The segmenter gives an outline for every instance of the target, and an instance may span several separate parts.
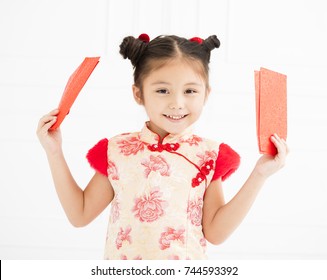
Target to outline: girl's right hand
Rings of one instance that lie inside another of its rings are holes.
[[[47,153],[51,153],[49,154],[60,152],[61,150],[62,141],[60,129],[58,128],[55,130],[49,130],[54,123],[55,123],[57,119],[56,115],[59,113],[59,109],[55,109],[42,117],[39,121],[36,133],[41,144]]]

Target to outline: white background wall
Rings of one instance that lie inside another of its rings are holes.
[[[221,48],[212,53],[211,74],[212,95],[197,126],[197,134],[227,142],[242,155],[242,164],[238,172],[225,183],[226,198],[230,199],[238,190],[249,174],[259,156],[256,142],[253,71],[263,66],[288,75],[288,93],[289,143],[291,150],[286,167],[267,182],[251,211],[237,231],[222,246],[209,246],[209,258],[214,259],[327,259],[327,185],[325,160],[327,156],[327,114],[325,108],[327,104],[327,54],[327,13],[324,0],[177,0],[69,0],[0,0],[0,220],[0,259],[102,259],[109,208],[86,228],[74,228],[69,224],[59,203],[52,182],[45,155],[36,138],[35,131],[40,117],[57,106],[66,81],[85,56],[101,56],[101,60],[62,126],[65,153],[72,172],[80,185],[84,187],[94,173],[85,159],[86,151],[101,138],[115,135],[122,132],[139,130],[146,119],[143,109],[135,104],[131,96],[132,68],[129,62],[122,59],[117,50],[123,36],[147,33],[152,37],[162,34],[175,34],[187,37],[199,36],[204,38],[216,33],[221,41]]]

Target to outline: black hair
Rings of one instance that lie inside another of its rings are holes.
[[[168,36],[159,36],[148,42],[141,39],[143,38],[136,38],[132,36],[125,37],[120,46],[120,53],[125,59],[128,58],[132,63],[134,70],[134,84],[138,87],[142,88],[143,79],[155,68],[159,66],[155,63],[159,61],[165,63],[167,60],[179,57],[195,61],[200,62],[203,68],[204,77],[208,85],[208,79],[210,56],[212,50],[220,47],[220,42],[216,35],[213,35],[204,40],[197,38],[197,40],[191,40],[173,35]]]

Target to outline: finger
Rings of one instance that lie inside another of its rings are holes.
[[[285,140],[282,138],[278,136],[279,135],[275,133],[275,134],[272,135],[272,139],[274,139],[276,143],[283,144],[283,145],[287,145]]]
[[[275,146],[278,152],[278,155],[281,156],[287,154],[287,145],[285,145],[285,141],[284,143],[281,138],[276,134],[274,134],[271,138],[271,140]]]
[[[49,116],[57,116],[59,112],[59,109],[57,108],[53,110],[41,117],[41,119],[46,118]]]
[[[54,124],[55,122],[56,124],[57,118],[55,115],[50,121],[46,123],[43,127],[44,130],[49,131],[49,130]]]
[[[290,150],[290,149],[287,143],[283,138],[282,141],[285,146],[286,150],[286,154],[289,154]]]
[[[276,147],[277,148],[276,144],[277,145],[279,145],[281,142],[281,140],[277,134],[276,133],[271,136],[271,140]]]
[[[49,115],[53,115],[54,116],[58,114],[59,113],[59,109],[57,108],[53,110],[49,113]]]
[[[40,120],[45,119],[43,118],[48,118],[50,116],[54,116],[58,115],[59,111],[59,109],[55,109],[51,111],[45,115],[40,118]]]
[[[280,138],[280,143],[281,141],[282,145],[284,148],[286,152],[287,155],[289,152],[289,147],[285,139],[284,138]]]
[[[44,117],[49,116],[57,116],[59,112],[59,109],[55,109],[49,112],[49,113],[44,116]]]
[[[44,115],[44,116],[40,118],[39,122],[39,126],[40,128],[42,127],[47,123],[52,120],[55,116],[48,115]]]
[[[57,118],[56,116],[47,115],[43,117],[42,117],[39,122],[38,129],[38,131],[43,130],[47,131],[51,126],[56,122]],[[50,127],[49,126],[50,124]]]
[[[281,142],[282,140],[281,136],[280,138],[279,135],[276,133],[274,133],[273,136],[277,141]]]

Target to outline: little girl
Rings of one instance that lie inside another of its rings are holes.
[[[275,157],[264,155],[259,159],[252,172],[238,193],[226,204],[224,200],[222,182],[238,168],[240,160],[238,154],[227,145],[192,134],[192,126],[199,118],[210,93],[208,74],[208,67],[211,51],[221,44],[215,35],[203,40],[197,37],[190,40],[175,36],[160,36],[150,41],[146,34],[142,34],[137,38],[130,36],[125,38],[120,46],[120,52],[124,58],[129,58],[134,68],[133,94],[137,103],[144,106],[149,119],[139,132],[125,133],[109,139],[102,139],[88,152],[87,159],[96,172],[84,190],[77,185],[68,167],[61,147],[62,143],[60,129],[54,131],[48,130],[56,121],[57,109],[51,112],[40,119],[37,132],[40,141],[46,152],[58,196],[69,220],[76,227],[85,226],[94,219],[111,203],[111,209],[105,249],[105,259],[206,259],[206,241],[215,244],[220,244],[237,228],[249,210],[265,180],[283,166],[288,150],[286,142],[275,134],[270,138],[279,152]]]

